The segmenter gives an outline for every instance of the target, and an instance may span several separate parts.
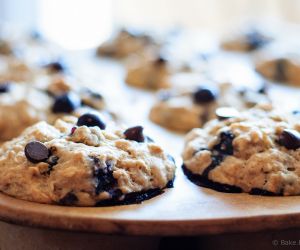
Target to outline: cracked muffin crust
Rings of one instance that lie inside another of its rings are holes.
[[[220,46],[225,50],[234,51],[242,51],[247,52],[256,50],[261,48],[265,46],[273,40],[259,31],[255,30],[252,30],[247,32],[233,37],[223,41]]]
[[[117,128],[107,128],[99,126],[100,117],[88,114],[80,120],[74,117],[57,120],[53,127],[45,122],[40,122],[28,128],[17,139],[4,143],[0,149],[0,190],[4,193],[20,199],[42,203],[78,206],[100,206],[139,203],[161,193],[164,188],[171,187],[175,173],[175,164],[173,158],[164,152],[162,148],[147,137],[143,135],[143,129],[139,126],[130,128],[126,130]]]
[[[216,86],[212,83],[205,85],[201,85],[194,89],[177,91],[168,90],[160,93],[158,102],[151,109],[149,116],[151,121],[169,129],[184,132],[188,131],[194,128],[200,127],[208,121],[216,117],[216,109],[219,107],[234,107],[235,109],[242,110],[252,107],[259,103],[268,103],[270,102],[266,94],[261,91],[256,91],[248,89],[244,89],[240,90],[230,84],[226,83]],[[222,115],[226,116],[231,112],[236,112],[231,109],[222,109]]]
[[[184,150],[182,155],[184,163],[183,168],[186,175],[194,182],[199,185],[225,192],[246,192],[251,194],[272,195],[300,195],[300,123],[296,116],[290,115],[283,115],[277,110],[265,105],[266,106],[257,107],[241,113],[238,116],[220,121],[214,120],[206,124],[203,129],[193,129],[186,137],[186,141]]]
[[[300,62],[298,58],[296,57],[288,56],[284,56],[286,57],[281,57],[269,58],[261,61],[257,63],[256,67],[256,71],[266,78],[277,82],[285,82],[292,85],[296,86],[300,86]]]
[[[101,112],[107,119],[111,119],[109,113],[105,108],[104,100],[102,96],[87,89],[74,90],[67,82],[58,79],[50,83],[46,89],[38,89],[26,84],[16,84],[8,82],[4,82],[0,83],[0,128],[1,132],[0,137],[0,141],[4,141],[9,140],[19,135],[23,130],[39,121],[47,121],[52,124],[56,119],[62,116],[67,115],[79,116],[86,112]]]

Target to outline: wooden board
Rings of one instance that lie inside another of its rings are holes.
[[[25,225],[59,229],[116,234],[141,235],[193,235],[256,231],[270,229],[282,229],[296,227],[300,227],[300,197],[271,197],[253,196],[246,194],[226,194],[199,187],[191,183],[178,171],[177,177],[174,188],[157,197],[147,201],[142,204],[124,206],[99,208],[67,207],[40,204],[23,201],[0,194],[0,219],[9,222]]]
[[[246,194],[226,194],[199,187],[188,181],[182,173],[180,155],[183,145],[183,135],[179,135],[163,129],[150,122],[147,118],[150,107],[154,100],[154,94],[130,88],[123,83],[124,68],[112,64],[106,61],[82,57],[73,53],[70,58],[70,62],[80,62],[86,67],[77,67],[76,71],[78,78],[84,79],[88,83],[94,83],[93,87],[100,90],[106,96],[112,95],[108,99],[109,104],[116,107],[127,125],[143,125],[147,134],[164,147],[168,151],[175,156],[178,167],[174,188],[168,190],[163,194],[139,205],[99,208],[85,208],[67,207],[39,204],[19,200],[0,194],[0,220],[32,226],[59,229],[116,234],[141,235],[192,235],[255,231],[270,229],[280,229],[296,227],[300,227],[300,197],[271,197],[253,196]],[[282,107],[291,103],[292,94],[297,101],[299,90],[290,89],[274,84],[271,89],[271,94],[275,100],[278,95]],[[245,70],[241,68],[240,61],[244,61],[249,64],[249,60],[241,55],[238,62],[234,57],[232,68],[233,75],[237,77],[237,82],[244,82],[247,74]],[[230,73],[230,70],[219,65],[216,59],[216,68]],[[284,89],[289,98],[281,98]]]

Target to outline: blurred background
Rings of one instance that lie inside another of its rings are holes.
[[[243,22],[258,22],[269,23],[271,26],[278,22],[288,22],[296,24],[300,22],[300,0],[212,0],[208,1],[200,0],[146,0],[142,1],[136,0],[21,0],[0,0],[0,22],[28,29],[40,30],[47,38],[69,49],[81,49],[94,47],[109,37],[113,31],[115,27],[126,26],[160,29],[169,29],[176,26],[177,27],[207,30],[220,34],[224,33],[230,29],[235,28]]]

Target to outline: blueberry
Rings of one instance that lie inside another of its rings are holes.
[[[51,62],[45,65],[45,67],[49,69],[50,71],[54,73],[58,72],[62,72],[66,71],[66,66],[60,61],[53,61],[55,62]]]
[[[63,205],[67,205],[68,206],[76,204],[78,200],[77,196],[72,192],[68,192],[64,197],[59,200],[59,204]]]
[[[221,132],[219,136],[219,143],[214,146],[213,149],[214,151],[215,149],[218,153],[228,155],[232,155],[234,150],[233,147],[232,143],[234,138],[234,135],[229,131],[223,131],[225,132]]]
[[[264,36],[259,32],[257,31],[253,31],[247,34],[246,35],[247,42],[249,47],[249,50],[254,50],[259,48],[263,46],[270,41],[269,40],[269,39]]]
[[[143,142],[145,141],[145,137],[143,133],[143,129],[145,129],[141,126],[137,126],[129,128],[124,132],[124,134],[126,139],[129,140],[133,140],[137,142]]]
[[[159,66],[159,65],[163,65],[167,63],[167,59],[163,56],[160,55],[155,61],[155,64]]]
[[[26,145],[24,150],[26,158],[33,163],[37,163],[45,161],[48,159],[50,153],[47,147],[42,143],[38,141],[33,141],[31,142],[30,142]]]
[[[207,87],[200,87],[194,92],[193,97],[193,99],[196,104],[202,104],[209,103],[215,100],[217,96],[217,91],[215,89]]]
[[[81,102],[78,96],[74,94],[70,93],[68,93],[56,97],[55,100],[55,101],[52,107],[52,112],[55,113],[70,113],[72,112],[81,105]]]
[[[4,83],[0,83],[0,95],[1,93],[5,93],[9,92],[11,86],[9,82],[2,82]]]
[[[299,148],[300,146],[300,134],[298,131],[290,129],[284,129],[280,136],[278,141],[280,145],[284,146],[286,148],[291,150],[295,150]]]
[[[110,161],[102,161],[99,159],[95,157],[91,157],[93,160],[93,174],[95,178],[96,184],[95,192],[97,195],[102,192],[104,191],[111,192],[114,190],[114,186],[115,186],[117,182],[113,175],[113,163]]]
[[[96,126],[100,128],[101,129],[105,129],[106,127],[105,123],[104,123],[98,115],[89,113],[87,113],[79,117],[77,122],[77,126],[85,126],[92,127]]]

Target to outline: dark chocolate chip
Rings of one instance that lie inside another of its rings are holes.
[[[155,64],[158,65],[163,65],[167,63],[167,59],[163,56],[161,55],[155,60]]]
[[[262,47],[267,44],[270,40],[261,34],[261,33],[257,31],[254,31],[247,33],[246,36],[247,41],[249,50],[254,50]]]
[[[284,146],[286,148],[291,150],[295,150],[299,148],[300,146],[300,134],[298,131],[290,129],[284,129],[282,133],[280,134],[279,139],[278,141],[280,145]]]
[[[217,96],[217,90],[213,89],[214,88],[204,87],[200,87],[194,92],[193,97],[193,99],[196,104],[202,104],[209,103],[215,100]]]
[[[59,204],[64,205],[65,205],[69,206],[74,205],[78,202],[78,198],[77,197],[73,192],[68,192],[70,193],[67,193],[64,197],[59,200]]]
[[[26,156],[28,160],[34,163],[38,163],[44,161],[48,159],[50,153],[47,147],[42,143],[38,141],[31,141],[33,142],[29,142],[25,147],[24,151]]]
[[[133,140],[137,142],[143,142],[145,141],[145,137],[143,133],[143,127],[141,126],[137,126],[129,128],[124,132],[125,138],[125,139],[129,140]]]
[[[56,96],[54,103],[52,107],[52,112],[55,113],[70,113],[72,112],[81,105],[81,102],[78,96],[72,93],[69,93],[61,95],[57,97]]]
[[[268,86],[266,83],[263,83],[261,87],[259,88],[257,92],[261,94],[267,94]]]
[[[110,160],[105,162],[95,157],[92,157],[93,161],[93,171],[96,183],[95,193],[98,195],[100,193],[104,191],[111,192],[116,184],[116,180],[113,176],[113,164]]]
[[[223,120],[236,117],[240,114],[239,113],[235,108],[227,107],[221,107],[217,109],[216,110],[215,112],[219,120]]]
[[[62,72],[66,71],[66,66],[60,61],[56,61],[49,63],[44,66],[50,70],[50,71],[55,73],[58,72]]]
[[[106,126],[105,124],[98,115],[89,113],[86,113],[79,117],[77,122],[77,126],[83,126],[92,127],[96,126],[103,130],[104,128],[105,130]]]
[[[2,93],[6,93],[10,91],[11,84],[8,82],[2,82],[4,83],[0,83],[0,95]]]
[[[286,59],[282,58],[279,58],[275,63],[275,73],[274,80],[277,81],[282,82],[287,81],[287,74],[286,76],[287,65],[288,63]]]

